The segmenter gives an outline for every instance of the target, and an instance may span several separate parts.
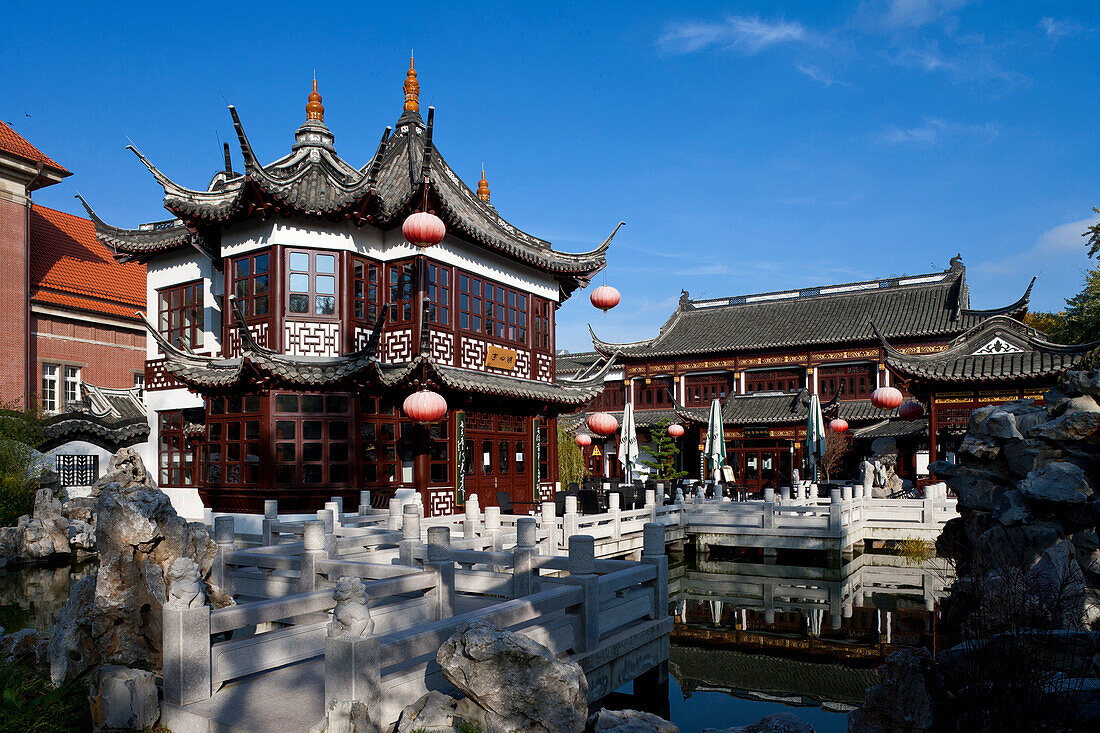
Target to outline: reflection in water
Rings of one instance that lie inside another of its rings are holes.
[[[669,670],[683,698],[672,691],[671,719],[685,731],[744,724],[790,708],[820,731],[846,729],[844,712],[862,701],[865,688],[875,682],[873,667],[902,645],[936,647],[935,604],[952,578],[946,566],[935,558],[915,567],[894,555],[862,554],[838,567],[698,560],[670,567],[670,600],[675,617]]]
[[[9,633],[23,628],[34,628],[44,636],[49,636],[58,613],[68,599],[70,586],[96,570],[95,560],[78,564],[47,567],[37,566],[0,570],[0,626]]]

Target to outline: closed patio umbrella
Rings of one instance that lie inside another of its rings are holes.
[[[623,468],[624,475],[628,483],[633,479],[632,472],[637,464],[639,457],[639,450],[635,425],[634,413],[632,404],[628,403],[624,407],[618,454],[618,459]]]
[[[704,453],[705,463],[709,475],[718,481],[718,471],[726,463],[726,449],[724,439],[724,432],[721,405],[716,397],[712,402],[709,415],[707,434]]]
[[[814,394],[811,398],[808,417],[806,443],[806,453],[811,469],[811,480],[816,481],[816,468],[827,451],[826,438],[826,429],[818,395]]]

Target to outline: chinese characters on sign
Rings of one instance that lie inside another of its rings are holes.
[[[485,359],[485,367],[507,371],[511,371],[515,368],[517,356],[517,352],[514,350],[500,347],[489,344]]]

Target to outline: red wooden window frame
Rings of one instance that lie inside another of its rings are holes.
[[[242,313],[248,320],[269,318],[272,312],[272,254],[268,250],[233,258],[231,266],[231,290]]]
[[[730,386],[731,379],[729,374],[708,374],[704,375],[687,375],[685,379],[685,387],[684,404],[688,406],[703,406],[708,405],[716,398],[724,401],[731,392]]]
[[[824,365],[818,367],[817,381],[819,398],[824,401],[832,399],[843,384],[843,389],[840,394],[840,400],[846,400],[869,399],[876,387],[876,364],[850,364],[830,366]]]
[[[674,380],[670,377],[652,377],[646,385],[646,379],[638,379],[634,385],[634,409],[641,409],[658,408],[672,405],[673,401],[670,393],[674,388]]]
[[[433,262],[427,262],[427,293],[428,321],[449,329],[452,323],[451,318],[452,308],[451,304],[452,282],[453,273],[451,267]]]
[[[396,406],[376,397],[361,397],[360,402],[360,412],[358,424],[360,479],[364,487],[390,487],[404,483],[402,479],[402,463],[411,459],[411,440],[413,427],[411,423],[401,423]]]
[[[207,398],[207,436],[204,460],[205,482],[207,486],[257,486],[261,484],[263,400],[259,395],[213,397]]]
[[[365,258],[353,257],[351,265],[351,285],[352,319],[363,322],[373,323],[377,320],[382,304],[382,264]]]
[[[513,346],[527,346],[528,306],[532,296],[460,270],[457,274],[458,308],[458,330],[476,334],[484,338]]]
[[[295,249],[286,249],[285,258],[285,278],[286,284],[284,300],[287,317],[296,320],[338,320],[340,315],[340,251]],[[331,271],[324,268],[330,258],[332,265]],[[302,264],[301,257],[307,257],[307,265]],[[304,302],[305,310],[300,309]]]
[[[165,288],[158,289],[158,330],[174,347],[194,350],[203,347],[204,335],[204,287],[202,279]],[[184,321],[187,316],[191,316],[189,320]]]
[[[405,260],[386,264],[386,279],[388,294],[388,303],[390,308],[389,323],[394,324],[412,323],[415,311],[414,304],[416,292],[415,268],[413,260]]]
[[[549,352],[553,351],[553,315],[554,309],[552,301],[532,296],[532,311],[531,315],[532,329],[532,346],[536,351]]]

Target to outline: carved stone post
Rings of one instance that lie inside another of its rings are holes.
[[[618,492],[613,492],[608,495],[609,508],[607,512],[611,515],[612,539],[617,540],[621,537],[621,516],[620,504],[621,496]]]
[[[594,538],[587,535],[573,535],[569,537],[568,566],[569,576],[563,580],[582,589],[583,595],[580,606],[577,610],[575,633],[575,651],[590,651],[597,648],[599,641],[599,579],[595,572],[595,555]]]
[[[550,501],[542,503],[541,510],[541,525],[547,535],[546,541],[547,555],[552,557],[558,555],[559,532],[557,527],[556,506],[555,502]]]
[[[574,494],[566,497],[565,502],[565,513],[563,519],[563,534],[562,543],[568,547],[569,542],[571,537],[576,534],[578,522],[577,507],[577,498]]]
[[[262,542],[263,546],[269,546],[274,544],[274,525],[278,520],[278,504],[276,500],[265,500],[264,505],[264,518],[262,522]]]
[[[319,563],[326,558],[324,525],[323,521],[305,521],[303,539],[303,551],[300,563],[301,572],[299,582],[299,592],[309,592],[317,589],[317,570]]]
[[[399,560],[401,564],[411,566],[415,564],[414,553],[421,543],[421,532],[419,511],[415,504],[406,504],[403,510],[402,525],[402,539],[399,543]]]
[[[371,494],[369,490],[361,490],[360,492],[359,507],[358,512],[360,516],[368,516],[371,512]]]
[[[519,517],[517,521],[517,544],[513,551],[513,598],[518,598],[530,595],[535,591],[535,577],[539,573],[534,565],[534,559],[538,553],[536,546],[536,520],[532,517]]]
[[[454,615],[455,594],[455,573],[454,564],[450,557],[450,527],[428,527],[427,559],[424,566],[433,569],[437,574],[437,597],[436,620],[448,618]]]
[[[235,540],[235,521],[232,515],[219,516],[214,519],[214,538],[217,548],[216,556],[211,569],[211,582],[226,593],[232,596],[231,579],[226,564],[236,549]]]
[[[341,527],[343,524],[342,500],[341,502],[333,501],[326,502],[324,509],[332,513],[333,521],[333,528]]]
[[[388,521],[387,528],[392,531],[400,530],[402,525],[402,513],[403,509],[401,500],[395,497],[390,499],[388,506]]]

